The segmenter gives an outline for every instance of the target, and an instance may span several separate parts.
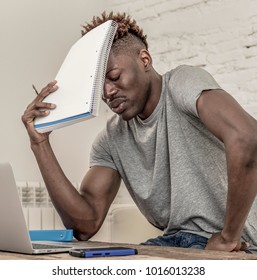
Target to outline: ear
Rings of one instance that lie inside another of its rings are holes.
[[[146,49],[142,49],[139,54],[139,58],[141,61],[146,71],[149,71],[152,66],[152,59],[150,54]]]

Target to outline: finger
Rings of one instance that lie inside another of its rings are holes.
[[[47,85],[47,86],[43,88],[37,96],[27,107],[27,109],[32,108],[33,108],[36,103],[38,102],[42,102],[44,98],[50,94],[51,93],[57,90],[58,88],[57,84],[56,86],[57,81],[55,80],[51,82]]]
[[[49,110],[57,108],[56,107],[56,105],[52,103],[40,102],[38,103],[37,103],[34,105],[35,109],[40,110],[42,110],[49,109]]]
[[[51,82],[49,84],[42,89],[34,100],[34,102],[41,101],[42,101],[50,94],[58,89],[58,86],[56,85],[57,81],[55,80]]]
[[[35,117],[42,117],[46,116],[50,114],[50,110],[39,110],[35,111],[35,115],[34,113]]]
[[[44,116],[44,112],[49,112],[50,114],[50,110],[53,109],[52,106],[48,106],[51,105],[52,104],[46,104],[47,106],[42,106],[44,107],[38,106],[40,107],[30,110],[26,110],[24,113],[24,115],[25,117],[34,119],[34,118],[42,115],[43,114]]]
[[[33,110],[35,111],[30,111],[23,114],[25,115],[22,115],[22,121],[26,127],[27,127],[34,123],[34,119],[37,117],[44,117],[48,115],[49,115],[50,111],[51,110],[46,110],[42,111],[38,110]]]
[[[248,242],[241,242],[231,251],[236,252],[240,252],[244,251],[251,246],[250,245]]]
[[[57,81],[55,80],[51,82],[48,85],[42,89],[38,95],[38,99],[41,99],[42,100],[51,93],[57,90],[58,88],[57,84],[56,86]]]
[[[39,102],[33,101],[35,102],[30,103],[26,109],[26,111],[29,111],[39,109],[51,109],[49,110],[54,109],[56,108],[56,105],[52,103],[43,102]]]
[[[42,102],[44,103],[39,103],[31,105],[31,107],[27,108],[22,117],[22,121],[25,123],[28,123],[33,122],[36,117],[41,117],[46,116],[51,112],[49,111],[53,109],[57,106],[55,104],[47,103],[46,103]]]
[[[242,242],[241,244],[240,251],[244,251],[248,248],[250,247],[250,243],[246,242]]]

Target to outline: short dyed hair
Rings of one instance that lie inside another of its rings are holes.
[[[112,20],[118,23],[118,27],[113,43],[112,47],[112,51],[116,54],[125,53],[130,54],[135,53],[139,53],[142,48],[148,50],[147,36],[143,32],[143,31],[137,24],[135,20],[125,13],[119,13],[115,14],[112,12],[109,13],[103,12],[100,17],[93,17],[93,20],[85,25],[82,25],[83,29],[80,34],[83,36],[92,29],[109,20]]]

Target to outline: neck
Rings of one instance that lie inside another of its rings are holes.
[[[138,115],[143,120],[147,118],[152,114],[158,103],[161,95],[162,87],[162,76],[159,74],[153,69],[153,71],[151,71],[150,78],[150,83],[148,91],[148,98],[146,102],[145,108],[144,108],[143,112]]]

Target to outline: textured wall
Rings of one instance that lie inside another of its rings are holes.
[[[137,1],[115,0],[110,0],[111,6],[114,11],[123,11],[127,12],[135,19],[148,35],[150,50],[154,60],[155,69],[162,73],[181,64],[185,64],[198,65],[203,67],[213,75],[223,88],[233,95],[245,109],[257,118],[257,0],[251,0],[167,0],[141,0]]]

